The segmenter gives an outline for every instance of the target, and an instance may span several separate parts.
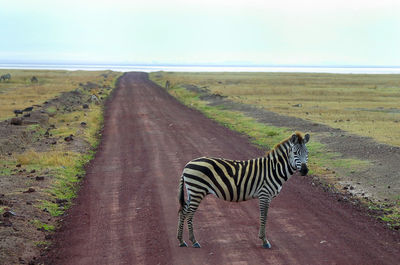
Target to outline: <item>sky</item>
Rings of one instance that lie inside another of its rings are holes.
[[[20,62],[35,63],[51,62],[127,64],[161,64],[240,65],[353,66],[400,66],[400,0],[394,0],[272,0],[142,0],[67,0],[0,0],[0,63]]]

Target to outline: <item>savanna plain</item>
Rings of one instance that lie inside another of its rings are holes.
[[[252,143],[267,151],[298,128],[286,123],[262,121],[252,116],[251,111],[261,115],[266,111],[305,122],[306,131],[312,131],[313,124],[322,124],[333,131],[311,132],[310,155],[310,176],[313,185],[321,185],[329,192],[336,193],[343,203],[355,203],[394,232],[400,228],[400,188],[398,164],[389,165],[387,172],[372,178],[375,166],[382,161],[372,161],[368,155],[344,155],[346,143],[340,136],[354,135],[372,144],[370,152],[379,152],[376,146],[393,151],[393,157],[400,154],[400,75],[316,74],[294,73],[195,73],[155,72],[150,74],[150,79],[161,86],[187,106],[200,110],[208,117],[247,136]],[[51,244],[53,234],[62,224],[63,213],[70,208],[79,188],[79,183],[85,174],[85,166],[93,157],[100,140],[103,120],[104,103],[112,92],[121,73],[109,71],[64,71],[0,70],[1,75],[10,73],[12,79],[0,81],[0,264],[14,264],[34,262]],[[337,138],[336,142],[344,146],[338,151],[322,141],[327,136]],[[250,106],[249,111],[234,106]]]

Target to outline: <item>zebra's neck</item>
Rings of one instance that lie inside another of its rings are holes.
[[[276,146],[266,155],[267,161],[266,160],[268,170],[267,170],[265,178],[266,178],[266,181],[275,186],[282,186],[284,182],[285,182],[292,176],[296,169],[292,167],[292,166],[289,160],[290,145],[288,141],[285,141]]]

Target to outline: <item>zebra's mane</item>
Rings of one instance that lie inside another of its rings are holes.
[[[290,136],[277,144],[273,147],[274,148],[266,152],[265,156],[267,156],[272,152],[273,152],[281,146],[281,145],[286,143],[291,139],[292,135]],[[304,138],[303,139],[303,134],[301,132],[297,131],[293,133],[298,136],[298,139],[300,144],[302,143]]]

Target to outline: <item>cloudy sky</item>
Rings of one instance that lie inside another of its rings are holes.
[[[15,62],[139,63],[178,64],[311,65],[333,65],[400,66],[400,1],[396,0],[282,0],[278,1],[260,0],[132,0],[128,1],[118,0],[56,0],[0,0],[0,63]]]

